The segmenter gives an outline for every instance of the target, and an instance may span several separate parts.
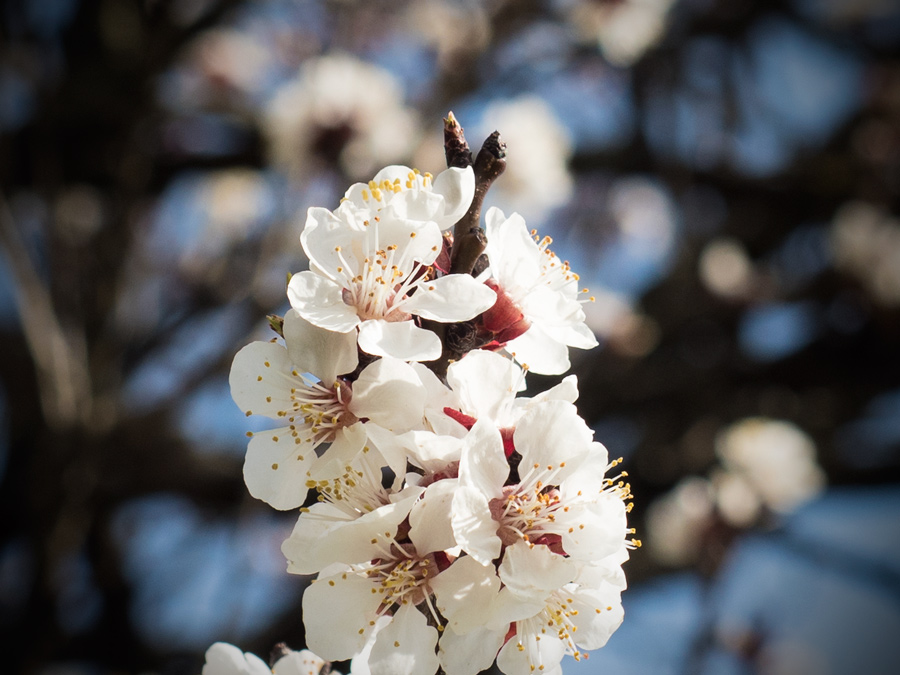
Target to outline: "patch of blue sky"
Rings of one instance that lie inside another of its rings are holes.
[[[220,157],[234,154],[245,148],[250,142],[251,136],[245,121],[232,115],[204,112],[194,112],[171,121],[166,125],[163,136],[166,147],[178,153],[184,153],[204,157]]]
[[[489,79],[508,81],[512,78],[523,84],[527,83],[533,85],[548,76],[556,76],[570,57],[571,49],[567,29],[558,23],[547,21],[539,21],[526,24],[524,28],[510,35],[509,39],[499,45],[490,56],[490,60],[482,59],[482,65]]]
[[[56,612],[59,624],[67,634],[72,635],[89,630],[96,622],[100,615],[103,607],[103,597],[93,580],[93,572],[88,558],[84,550],[62,558],[54,572],[55,582],[59,590]]]
[[[211,184],[222,174],[192,171],[178,174],[168,185],[158,201],[152,223],[145,241],[151,255],[164,255],[169,259],[175,251],[180,255],[201,251],[205,242],[204,237],[211,222]],[[256,210],[246,227],[245,236],[249,237],[264,230],[280,213],[277,187],[266,173],[258,173],[259,181],[253,195],[256,199]]]
[[[860,469],[869,469],[897,465],[900,460],[900,388],[879,395],[871,400],[860,418],[843,426],[836,434],[835,443],[839,456],[849,466]]]
[[[694,575],[685,574],[663,577],[628,590],[622,595],[626,619],[602,649],[590,652],[590,658],[579,662],[567,657],[563,663],[563,672],[567,675],[589,675],[611,673],[619,675],[679,675],[684,672],[686,659],[702,617],[702,591],[700,579]]]
[[[861,571],[866,568],[872,575],[893,573],[895,580],[900,580],[900,486],[888,485],[876,487],[835,488],[828,491],[820,498],[803,506],[785,519],[783,528],[786,535],[798,545],[809,549],[810,553],[821,557],[845,561],[845,565]],[[894,590],[900,594],[900,587]]]
[[[8,621],[13,621],[20,611],[26,608],[36,571],[35,556],[27,538],[22,536],[17,538],[7,538],[0,546],[0,626],[5,626]]]
[[[243,309],[235,306],[227,306],[222,308],[198,314],[184,324],[175,334],[169,342],[152,353],[133,371],[126,381],[122,393],[123,405],[136,412],[143,412],[151,410],[166,402],[171,396],[212,362],[219,358],[239,340],[244,326]]]
[[[800,15],[832,28],[848,28],[852,30],[855,37],[861,34],[873,44],[889,48],[895,47],[900,36],[900,5],[884,0],[862,0],[850,3],[845,0],[792,0],[791,4]]]
[[[24,126],[31,118],[35,109],[35,98],[32,83],[19,72],[7,65],[3,64],[0,67],[0,132],[13,132]]]
[[[15,287],[15,282],[8,268],[8,264],[5,255],[0,255],[0,327],[11,329],[18,325],[19,321],[18,307],[16,302]]]
[[[60,33],[68,26],[78,9],[79,0],[42,0],[38,2],[26,2],[21,5],[28,28],[34,33],[47,40],[54,40],[60,37]]]
[[[411,33],[395,30],[388,39],[378,42],[371,51],[360,54],[365,60],[382,68],[396,77],[404,93],[404,100],[409,101],[421,100],[429,104],[434,97],[434,92],[431,86],[437,77],[437,63],[436,54]]]
[[[199,172],[182,172],[175,177],[166,188],[157,203],[155,215],[147,238],[147,244],[152,252],[173,251],[184,251],[197,242],[201,236],[207,220],[206,208],[197,197],[206,181],[206,174]]]
[[[696,675],[754,675],[758,672],[748,660],[737,654],[714,645],[702,655],[702,659],[690,672],[696,672]]]
[[[628,71],[612,69],[599,61],[573,71],[563,71],[539,84],[536,91],[544,98],[567,129],[577,152],[595,152],[625,145],[629,142],[635,131],[635,111]]]
[[[483,115],[489,105],[523,96],[538,96],[544,100],[567,131],[576,152],[594,152],[618,147],[627,143],[634,134],[634,106],[628,73],[616,70],[598,62],[580,66],[572,70],[555,70],[552,77],[537,77],[532,74],[520,74],[493,79],[478,91],[464,99],[454,102],[450,107],[466,130],[470,144],[476,152],[481,143],[497,126]],[[502,139],[503,129],[499,129]]]
[[[767,257],[766,263],[776,274],[779,285],[784,293],[794,292],[802,288],[831,266],[832,255],[827,226],[807,224],[792,229],[776,250]]]
[[[715,612],[715,635],[725,644],[746,640],[748,633],[761,637],[766,661],[774,672],[814,672],[821,675],[838,675],[853,673],[890,673],[900,660],[900,603],[878,579],[869,576],[865,568],[835,566],[804,545],[794,546],[776,537],[749,537],[740,542],[716,582],[711,598]]]
[[[202,453],[220,453],[241,458],[246,451],[248,430],[254,432],[274,428],[279,425],[276,421],[260,415],[247,417],[232,400],[227,379],[223,378],[210,382],[191,393],[176,414],[176,426],[180,434],[191,443],[195,450]]]
[[[270,62],[271,68],[262,74],[262,79],[256,83],[252,98],[257,104],[271,97],[280,85],[297,75],[297,66],[294,59],[281,57],[278,48],[287,40],[305,39],[321,46],[329,43],[333,32],[334,19],[325,2],[298,2],[294,0],[265,0],[261,2],[244,3],[236,11],[233,27],[271,50],[275,44],[277,57]]]
[[[738,337],[741,350],[749,357],[760,362],[774,361],[788,357],[808,345],[818,336],[821,326],[821,313],[816,305],[809,301],[786,303],[771,303],[749,308],[741,319],[738,331]]]
[[[284,574],[284,561],[279,549],[280,542],[291,532],[292,520],[267,512],[241,519],[238,523],[205,517],[186,499],[169,495],[155,495],[128,503],[115,514],[113,531],[123,550],[125,575],[136,588],[130,613],[137,629],[148,643],[166,651],[205,649],[213,641],[245,642],[264,631],[270,622],[294,603],[306,584],[302,578]]]
[[[740,170],[753,174],[768,174],[783,168],[797,150],[823,143],[858,109],[863,91],[864,63],[857,54],[815,37],[787,20],[771,16],[757,23],[749,34],[749,50],[732,61],[735,86],[742,112],[742,122],[737,132],[733,164]]]
[[[643,130],[649,144],[659,152],[706,170],[728,161],[738,172],[753,176],[767,176],[783,170],[802,149],[824,143],[857,109],[862,100],[865,63],[859,54],[815,37],[784,18],[768,16],[758,22],[750,31],[747,49],[739,51],[716,39],[698,38],[687,48],[682,74],[682,87],[670,89],[660,84],[649,93]],[[726,120],[726,97],[728,91],[735,91],[738,114],[734,127]]]
[[[629,299],[637,299],[667,275],[675,259],[676,247],[674,241],[663,247],[634,236],[622,235],[603,245],[595,259],[593,265],[581,267],[579,273],[589,289],[601,286],[610,291],[624,296]]]

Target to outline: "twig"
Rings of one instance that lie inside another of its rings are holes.
[[[8,264],[15,282],[14,292],[25,339],[37,370],[42,406],[47,423],[60,429],[87,422],[91,411],[91,386],[86,354],[75,346],[74,334],[63,329],[54,310],[49,292],[34,266],[26,246],[17,230],[10,210],[4,197],[0,194],[0,242],[7,253]]]
[[[494,182],[503,172],[506,166],[506,146],[500,139],[499,132],[495,131],[485,141],[474,162],[475,184],[475,193],[471,204],[467,212],[454,226],[454,241],[451,256],[450,273],[471,273],[479,257],[483,252],[487,243],[486,236],[480,226],[481,211],[486,193]]]

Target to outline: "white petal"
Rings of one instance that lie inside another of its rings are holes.
[[[422,424],[427,392],[416,372],[408,363],[389,356],[385,356],[364,368],[357,380],[353,383],[352,396],[349,406],[350,411],[359,418],[367,418],[380,426],[398,433],[402,433]]]
[[[464,444],[460,461],[459,473],[460,485],[475,488],[489,500],[503,497],[502,488],[509,474],[509,465],[506,459],[500,432],[489,418],[481,418],[474,425],[464,439]]]
[[[563,549],[574,558],[586,561],[598,560],[616,552],[625,538],[627,529],[624,504],[619,498],[604,493],[596,500],[572,504],[558,523],[562,528],[562,539]],[[569,528],[565,527],[565,523],[569,523]]]
[[[555,638],[552,633],[543,639],[535,640],[541,636],[530,635],[524,636],[517,635],[510,639],[501,649],[498,655],[497,664],[501,671],[507,675],[533,675],[537,672],[549,675],[561,675],[562,671],[560,665],[565,649],[561,640]],[[519,649],[519,643],[524,645],[524,649]]]
[[[590,349],[597,346],[598,342],[592,330],[583,323],[576,323],[566,327],[551,327],[547,329],[548,334],[555,339],[572,347],[583,349]]]
[[[481,565],[470,556],[464,556],[454,561],[450,567],[442,572],[430,583],[436,597],[436,603],[452,631],[461,634],[484,628],[486,619],[490,616],[493,604],[496,600],[500,589],[500,581],[492,565]]]
[[[330,279],[311,271],[304,271],[292,276],[288,286],[288,298],[293,308],[297,310],[302,317],[319,327],[339,332],[349,332],[361,323],[355,309],[343,302],[342,287]]]
[[[573,596],[574,602],[571,606],[578,611],[572,618],[577,628],[575,638],[578,645],[589,650],[601,648],[606,645],[609,638],[622,622],[624,615],[619,593],[608,586],[603,589],[580,588]]]
[[[305,226],[300,238],[303,249],[313,266],[321,270],[335,282],[343,277],[337,268],[348,264],[355,269],[360,265],[355,252],[353,242],[360,239],[360,232],[324,208],[314,207],[309,209]],[[340,247],[341,256],[337,254]]]
[[[453,464],[459,462],[463,444],[460,438],[452,436],[442,436],[426,431],[413,431],[408,434],[407,449],[410,462],[430,473],[435,473],[447,470]]]
[[[402,272],[407,273],[412,272],[414,260],[427,266],[436,259],[440,252],[443,243],[441,233],[436,223],[390,218],[377,223],[378,245],[381,250],[385,250],[389,246],[393,245],[397,247],[393,254],[393,264],[397,265]]]
[[[457,481],[453,479],[443,479],[435,482],[428,486],[419,501],[415,503],[410,513],[410,526],[409,536],[419,554],[424,555],[428,553],[450,549],[457,545],[448,515],[451,509],[454,491],[457,487]]]
[[[506,343],[506,350],[512,354],[519,363],[527,366],[531,372],[548,375],[557,375],[566,372],[570,366],[568,355],[568,350],[565,344],[555,340],[546,333],[539,324],[535,323],[522,335]]]
[[[391,431],[383,428],[373,422],[365,422],[366,432],[370,441],[385,460],[386,464],[398,479],[402,478],[407,468],[407,454],[413,443],[412,432],[398,435]]]
[[[302,600],[302,614],[306,631],[306,641],[311,650],[330,661],[351,659],[364,647],[368,633],[373,629],[376,612],[382,601],[382,594],[370,592],[374,586],[373,580],[348,573],[318,579],[305,590]]]
[[[273,666],[272,671],[276,675],[319,675],[326,661],[309,650],[304,649],[297,651],[293,651],[280,658]]]
[[[262,659],[251,653],[244,653],[234,645],[222,642],[216,642],[208,648],[205,655],[205,663],[202,669],[202,675],[270,675],[271,671]]]
[[[488,628],[497,630],[501,629],[508,630],[510,623],[531,618],[541,612],[546,606],[547,595],[545,592],[535,593],[530,597],[514,594],[509,587],[503,587],[500,592],[492,608],[492,612],[488,620]]]
[[[368,663],[371,652],[377,638],[377,634],[392,621],[392,617],[388,615],[381,615],[376,621],[376,623],[369,635],[363,648],[351,661],[351,666],[350,675],[371,675],[371,671]]]
[[[520,303],[521,309],[527,318],[544,326],[567,326],[584,321],[585,316],[581,304],[576,299],[566,297],[563,293],[544,285],[540,285],[530,290]]]
[[[439,663],[435,651],[439,631],[427,624],[425,616],[411,604],[403,604],[396,612],[391,623],[379,631],[369,659],[369,665],[372,675],[433,675],[437,670]]]
[[[491,307],[496,300],[496,293],[486,285],[465,274],[450,274],[418,286],[415,294],[401,304],[404,310],[427,319],[443,322],[465,321],[473,318]]]
[[[287,570],[290,574],[315,575],[334,561],[330,558],[326,558],[320,555],[319,550],[331,530],[340,526],[340,519],[344,518],[349,522],[350,517],[331,503],[316,503],[303,512],[294,527],[290,536],[282,542],[281,550],[288,563]]]
[[[485,229],[488,241],[486,252],[490,262],[491,274],[505,290],[515,298],[532,287],[541,274],[541,253],[531,235],[523,218],[515,212],[507,219],[499,209],[491,207],[485,217]]]
[[[349,426],[338,429],[335,433],[334,439],[324,452],[320,453],[319,460],[315,462],[308,472],[310,479],[318,481],[323,480],[331,480],[340,476],[346,471],[347,465],[352,463],[364,449],[367,439],[366,425],[359,421]]]
[[[446,229],[456,223],[466,212],[470,206],[474,196],[475,186],[474,172],[471,167],[461,168],[451,167],[439,174],[434,180],[433,186],[434,192],[444,197],[443,213],[438,222],[441,229]]]
[[[286,427],[255,433],[249,442],[243,468],[244,480],[251,495],[280,510],[288,510],[301,506],[305,499],[307,491],[305,484],[307,479],[306,473],[317,457],[308,438],[301,434],[302,429],[298,427],[298,436],[294,437],[290,428]]]
[[[547,546],[541,545],[530,546],[527,542],[520,541],[506,548],[503,559],[498,569],[502,582],[515,594],[528,598],[543,597],[547,592],[556,590],[572,580],[577,571],[575,563],[569,559],[552,552]]]
[[[358,366],[357,337],[355,331],[337,332],[318,327],[300,316],[296,310],[291,310],[285,315],[284,326],[284,334],[287,350],[291,360],[297,367],[300,372],[313,374],[329,386],[334,382],[336,376],[351,372]]]
[[[446,675],[470,675],[486,670],[491,667],[498,652],[503,643],[506,631],[505,627],[499,630],[490,630],[486,628],[460,635],[451,630],[446,630],[442,633],[439,644],[439,654],[440,663]]]
[[[442,347],[440,339],[432,332],[415,326],[412,321],[390,322],[379,320],[367,320],[361,324],[359,334],[359,346],[365,352],[378,356],[389,356],[406,361],[428,361],[436,359],[441,355]]]
[[[440,195],[427,191],[421,191],[415,192],[406,190],[395,195],[391,200],[389,207],[384,210],[383,215],[400,219],[434,221],[437,225],[437,217],[443,212],[443,199]]]
[[[232,397],[237,405],[248,415],[259,414],[278,419],[283,416],[278,413],[292,409],[291,388],[295,382],[301,382],[292,374],[295,369],[286,349],[280,345],[267,342],[253,342],[240,350],[233,360],[229,381]]]
[[[585,461],[593,451],[592,444],[593,433],[578,413],[574,405],[564,401],[546,401],[533,406],[526,411],[517,423],[514,433],[514,442],[516,450],[522,455],[522,466],[529,467],[534,464],[557,468],[566,462],[567,470],[563,472],[557,472],[557,476],[563,477],[573,472],[581,461]]]
[[[506,412],[510,407],[518,389],[520,383],[524,381],[521,368],[509,359],[499,354],[482,350],[475,350],[470,352],[460,360],[448,366],[447,379],[453,390],[459,395],[463,411],[478,418],[487,417],[501,424],[505,423]]]
[[[588,564],[581,564],[574,580],[577,584],[595,588],[600,588],[608,584],[616,591],[624,591],[627,587],[627,582],[621,565],[629,559],[629,553],[623,539],[617,551],[606,557]]]
[[[531,399],[531,404],[539,403],[543,401],[556,400],[565,401],[574,404],[578,397],[577,376],[573,374],[566,377],[558,384],[543,392],[542,392]]]
[[[468,487],[460,487],[453,496],[452,508],[450,518],[456,541],[473,559],[482,564],[488,564],[499,556],[501,551],[501,540],[497,534],[499,523],[493,518],[487,498],[478,490]]]
[[[410,487],[398,496],[398,501],[380,507],[353,520],[338,521],[322,536],[318,528],[311,530],[305,528],[306,521],[313,520],[320,514],[334,512],[322,507],[310,509],[310,514],[301,514],[292,534],[282,545],[282,551],[294,567],[293,571],[300,573],[314,573],[334,563],[352,564],[365,562],[380,555],[397,531],[398,525],[404,520],[424,488]]]

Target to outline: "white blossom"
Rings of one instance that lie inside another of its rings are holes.
[[[439,224],[434,220],[415,220],[408,216],[442,217],[451,205],[450,220],[455,219],[455,206],[436,193],[421,191],[407,200],[400,194],[389,200],[378,187],[373,189],[379,194],[379,207],[373,211],[357,204],[350,197],[335,213],[323,208],[311,208],[300,240],[310,261],[311,269],[292,276],[288,288],[288,297],[293,308],[307,320],[319,327],[343,333],[358,331],[359,347],[370,354],[417,361],[433,360],[441,354],[442,346],[437,334],[414,325],[412,315],[439,322],[453,322],[471,319],[491,306],[497,298],[492,290],[468,275],[454,274],[436,277],[430,267],[441,252],[443,241]],[[429,194],[434,198],[421,205],[418,197]],[[365,188],[359,190],[360,199],[365,203]],[[459,183],[458,179],[448,179],[447,184]]]
[[[400,83],[384,69],[343,54],[331,54],[307,61],[301,67],[296,77],[281,87],[267,105],[264,117],[264,132],[269,142],[269,152],[275,165],[281,167],[293,178],[299,180],[309,177],[317,168],[316,157],[323,153],[326,160],[335,153],[342,169],[351,177],[370,175],[378,166],[402,160],[412,151],[419,133],[419,123],[416,114],[404,105]]]
[[[621,604],[619,587],[603,582],[593,586],[566,581],[576,576],[578,567],[572,560],[555,554],[547,546],[531,546],[523,541],[509,547],[499,568],[500,577],[505,584],[494,607],[490,626],[514,625],[515,633],[499,651],[497,665],[507,675],[530,675],[535,672],[561,674],[561,659],[567,654],[579,661],[584,655],[583,650],[602,648],[621,623],[624,615]]]
[[[562,401],[548,401],[536,405],[525,413],[516,425],[513,436],[515,450],[521,457],[518,482],[507,484],[510,471],[499,432],[488,420],[481,420],[474,425],[463,448],[459,470],[460,487],[454,495],[452,521],[457,540],[463,549],[484,565],[498,557],[502,549],[521,540],[549,545],[556,552],[587,561],[599,559],[616,552],[626,535],[624,498],[629,496],[628,488],[604,477],[605,471],[616,464],[608,464],[606,448],[592,440],[592,433],[578,416],[572,405]]]
[[[244,466],[244,477],[251,494],[282,510],[296,508],[303,503],[310,476],[320,480],[339,477],[353,458],[366,451],[367,434],[361,419],[396,433],[402,433],[423,424],[425,389],[416,370],[407,363],[386,357],[367,366],[352,385],[336,376],[353,370],[357,364],[355,337],[322,329],[310,324],[295,313],[288,313],[284,325],[286,346],[268,342],[255,342],[243,348],[235,357],[230,376],[231,394],[246,415],[261,414],[278,420],[283,425],[274,429],[251,434]],[[397,458],[394,467],[402,476],[405,459]],[[324,443],[329,445],[324,453],[316,452]]]
[[[569,368],[568,346],[588,349],[597,345],[596,339],[585,323],[585,315],[578,296],[586,291],[578,288],[579,277],[547,247],[552,242],[548,236],[538,242],[527,229],[524,219],[515,213],[507,218],[499,209],[491,208],[486,215],[487,253],[490,264],[490,280],[498,293],[498,301],[483,319],[486,328],[498,334],[497,338],[516,359],[534,372],[544,374],[561,374]]]
[[[317,576],[303,596],[303,615],[310,652],[290,654],[275,664],[275,675],[316,675],[324,662],[351,659],[354,675],[473,675],[497,663],[506,675],[559,674],[561,658],[602,646],[623,619],[619,595],[626,585],[622,564],[638,543],[625,523],[630,488],[593,433],[574,407],[579,392],[574,375],[532,398],[523,395],[527,370],[556,375],[568,368],[568,346],[587,348],[597,343],[584,321],[576,275],[526,230],[523,218],[493,209],[487,214],[489,268],[481,277],[447,273],[443,266],[451,235],[441,234],[467,213],[474,190],[473,170],[450,169],[435,177],[400,166],[388,166],[369,182],[352,185],[337,209],[310,208],[301,240],[310,268],[290,277],[287,293],[292,309],[285,315],[281,342],[254,342],[237,353],[229,379],[234,400],[247,415],[262,414],[278,420],[280,427],[251,435],[243,472],[250,493],[281,510],[300,508],[313,494],[316,503],[299,509],[295,526],[281,547],[290,573]],[[423,321],[469,324],[495,340],[433,371],[421,362],[447,356],[439,333],[424,329]],[[263,675],[264,663],[229,646],[214,649],[213,660],[230,669],[220,675]]]

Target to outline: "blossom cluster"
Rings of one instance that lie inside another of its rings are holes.
[[[310,208],[300,241],[310,266],[288,279],[288,314],[269,319],[280,338],[248,344],[235,357],[230,378],[233,399],[247,415],[262,414],[277,420],[277,428],[251,435],[243,471],[250,494],[280,510],[299,510],[298,521],[282,547],[290,573],[317,576],[302,598],[308,648],[329,661],[355,660],[354,671],[396,675],[472,675],[496,663],[506,674],[560,673],[562,656],[586,657],[585,650],[602,647],[622,620],[623,563],[636,543],[625,523],[630,489],[576,410],[577,384],[573,375],[535,397],[523,396],[527,371],[560,375],[569,368],[568,347],[589,348],[597,343],[585,322],[578,276],[517,216],[490,209],[480,229],[480,201],[486,188],[484,165],[503,166],[503,147],[493,136],[474,162],[458,161],[437,176],[396,165],[380,170],[370,182],[352,185],[337,209]],[[444,129],[462,136],[451,114]]]

